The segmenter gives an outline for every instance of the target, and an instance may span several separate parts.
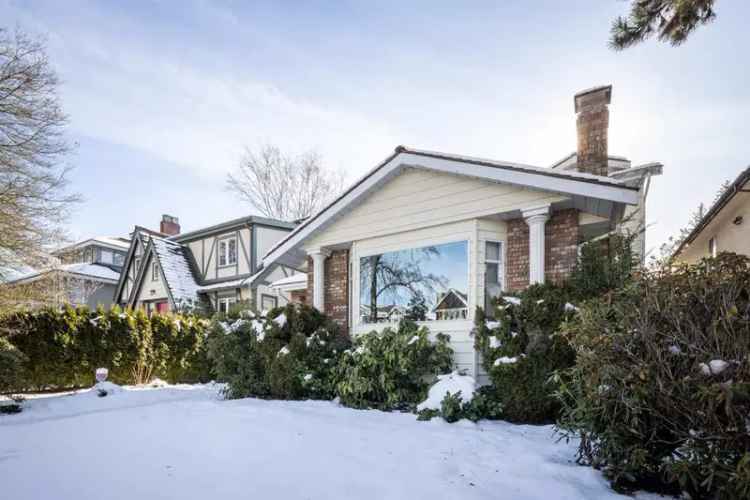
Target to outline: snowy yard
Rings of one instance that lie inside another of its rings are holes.
[[[222,402],[218,397],[216,385],[127,390],[99,399],[93,391],[28,400],[23,414],[0,416],[0,486],[4,498],[16,500],[35,499],[191,499],[258,498],[304,499],[357,498],[460,499],[591,499],[626,498],[612,492],[599,472],[574,464],[575,445],[555,442],[551,427],[518,426],[500,422],[446,424],[441,421],[417,422],[414,415],[350,410],[328,402],[283,402],[248,399]]]

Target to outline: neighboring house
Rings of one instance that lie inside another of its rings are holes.
[[[746,255],[750,255],[750,167],[747,167],[724,192],[675,251],[674,256],[677,260],[688,263],[694,263],[705,257],[715,256],[720,252],[732,252]]]
[[[38,305],[60,305],[66,303],[74,305],[86,305],[93,309],[99,306],[111,308],[113,295],[118,282],[126,253],[130,243],[128,239],[123,238],[98,236],[52,251],[53,264],[43,269],[30,271],[8,282],[12,286],[39,287],[38,292],[30,295]]]
[[[625,214],[635,214],[641,221],[650,177],[661,173],[660,163],[631,167],[627,160],[607,155],[608,118],[611,89],[609,85],[582,92],[574,96],[578,133],[578,151],[552,168],[546,168],[408,148],[401,146],[325,208],[302,223],[264,256],[262,272],[270,272],[276,265],[308,270],[307,297],[315,307],[327,313],[353,335],[390,325],[385,321],[374,326],[365,311],[388,306],[408,307],[409,303],[423,301],[428,312],[426,324],[433,332],[450,334],[457,367],[481,378],[485,376],[476,355],[471,334],[476,306],[484,307],[492,297],[536,283],[564,281],[576,264],[579,244],[635,224]]]
[[[270,309],[286,302],[289,294],[269,287],[270,281],[293,275],[295,269],[280,265],[264,279],[257,279],[251,289],[248,279],[257,272],[261,256],[294,228],[296,224],[255,216],[244,217],[186,233],[180,233],[179,219],[164,214],[158,232],[138,226],[133,231],[131,244],[125,259],[125,267],[114,294],[115,302],[122,306],[162,312],[194,307],[206,307],[211,310],[226,311],[240,300],[252,301],[259,309]]]

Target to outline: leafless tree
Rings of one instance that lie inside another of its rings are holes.
[[[296,156],[287,155],[274,145],[266,144],[255,150],[247,148],[236,172],[228,175],[227,188],[249,203],[264,216],[289,221],[306,218],[315,213],[340,193],[343,187],[343,173],[327,170],[322,167],[319,155],[312,151]]]
[[[0,280],[5,270],[14,268],[21,264],[34,265],[44,258],[45,247],[62,240],[62,224],[68,215],[71,205],[79,199],[77,195],[69,193],[67,176],[71,168],[64,159],[73,147],[63,136],[67,118],[61,107],[57,93],[59,80],[47,57],[44,40],[30,37],[18,28],[13,32],[0,28]]]

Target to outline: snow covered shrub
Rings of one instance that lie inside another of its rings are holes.
[[[587,303],[565,329],[577,353],[576,365],[563,375],[559,395],[564,407],[559,426],[564,435],[581,438],[579,452],[580,461],[603,469],[616,486],[628,487],[659,482],[678,486],[691,494],[692,498],[750,498],[750,261],[745,257],[723,253],[717,259],[707,259],[694,266],[645,272],[625,288]]]
[[[24,377],[24,364],[27,360],[26,356],[5,338],[0,337],[0,394],[5,393],[9,393],[24,385],[23,381]]]
[[[380,332],[375,331],[358,336],[355,340],[353,349],[346,352],[340,361],[337,372],[338,380],[336,391],[343,405],[356,408],[401,409],[412,409],[426,397],[428,388],[438,375],[450,371],[453,364],[452,358],[453,352],[449,344],[449,335],[437,334],[434,341],[430,339],[429,330],[425,327],[418,327],[416,323],[410,320],[402,320],[396,330],[387,328]]]
[[[488,396],[485,388],[476,388],[475,380],[471,377],[456,371],[450,374],[438,375],[438,381],[429,389],[428,398],[417,406],[418,420],[429,420],[440,415],[447,422],[452,423],[462,419],[468,419],[475,422],[485,418],[500,418],[501,412],[501,405]]]
[[[331,399],[334,394],[334,370],[340,356],[349,345],[348,339],[335,323],[312,307],[296,304],[290,304],[270,311],[267,315],[257,315],[248,310],[239,312],[238,316],[218,317],[214,319],[208,354],[218,378],[228,384],[227,397],[238,398],[251,396],[284,399]]]
[[[565,337],[558,333],[561,324],[575,313],[575,308],[567,302],[570,293],[565,289],[551,284],[530,286],[518,297],[500,299],[495,307],[494,320],[487,320],[482,310],[478,308],[475,318],[475,347],[482,357],[483,367],[490,377],[491,385],[484,393],[486,397],[502,406],[502,418],[513,422],[528,423],[542,423],[554,421],[558,415],[559,403],[554,397],[556,387],[552,380],[552,376],[556,370],[568,368],[573,364],[574,354]]]

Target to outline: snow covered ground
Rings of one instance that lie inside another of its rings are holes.
[[[519,426],[501,422],[447,424],[437,419],[419,423],[414,415],[350,410],[328,402],[285,402],[248,399],[223,402],[217,395],[218,385],[127,388],[101,399],[93,391],[27,400],[23,413],[0,417],[0,490],[7,499],[171,499],[190,500],[250,498],[311,499],[600,499],[628,498],[613,493],[598,471],[574,465],[575,444],[556,443],[550,427]],[[640,494],[639,499],[659,498]]]

